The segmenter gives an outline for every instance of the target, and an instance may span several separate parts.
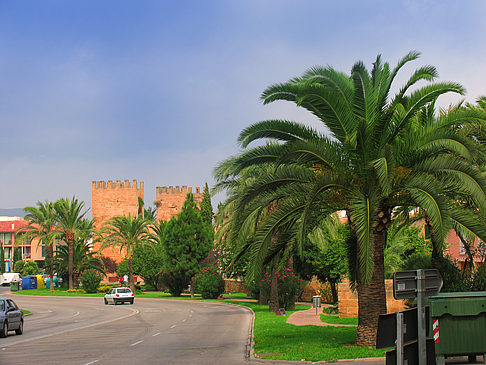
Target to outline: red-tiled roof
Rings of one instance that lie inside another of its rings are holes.
[[[28,226],[28,222],[24,220],[11,220],[9,221],[0,221],[0,232],[14,232],[18,229],[22,227]]]

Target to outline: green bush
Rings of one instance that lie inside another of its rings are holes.
[[[38,266],[36,262],[34,261],[27,261],[23,266],[23,268],[22,272],[23,276],[30,275],[35,275],[39,274],[40,271]]]
[[[220,294],[224,293],[225,288],[225,284],[224,280],[220,274],[215,267],[209,266],[202,269],[198,275],[194,278],[193,283],[195,287],[195,291],[199,292],[203,298],[208,299],[214,299],[219,298]]]
[[[474,273],[473,278],[471,282],[471,290],[474,291],[486,291],[486,263],[482,263],[481,266],[478,267]]]
[[[93,269],[90,269],[83,272],[80,277],[83,288],[87,293],[96,293],[98,290],[98,288],[102,278],[101,274],[97,271]]]
[[[14,263],[14,269],[13,267],[14,272],[19,273],[23,273],[23,269],[24,265],[25,264],[23,260],[19,260]]]

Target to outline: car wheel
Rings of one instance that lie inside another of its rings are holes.
[[[23,331],[23,320],[21,320],[20,324],[18,329],[15,330],[17,336],[18,335],[22,335]]]
[[[3,338],[7,337],[8,331],[8,325],[6,321],[5,321],[3,325],[2,331],[1,329],[0,332],[0,337]]]
[[[114,305],[117,305],[119,303],[115,298],[113,301]]]
[[[133,298],[130,302],[130,304],[132,304],[133,306],[134,300]]]
[[[104,304],[107,305],[108,303],[107,299],[105,297],[104,299]]]

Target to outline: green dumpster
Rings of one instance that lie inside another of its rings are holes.
[[[435,338],[435,353],[437,357],[454,356],[465,356],[486,355],[486,291],[480,292],[465,292],[443,293],[428,298],[430,306],[430,334]]]
[[[13,291],[19,291],[19,283],[21,282],[17,281],[11,281],[10,284],[10,290]]]

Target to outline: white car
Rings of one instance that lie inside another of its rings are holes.
[[[111,293],[106,294],[104,298],[104,303],[107,304],[112,303],[115,305],[119,303],[122,303],[127,302],[131,304],[135,303],[134,302],[134,294],[130,288],[126,287],[116,287],[118,288],[114,288],[109,292]]]

